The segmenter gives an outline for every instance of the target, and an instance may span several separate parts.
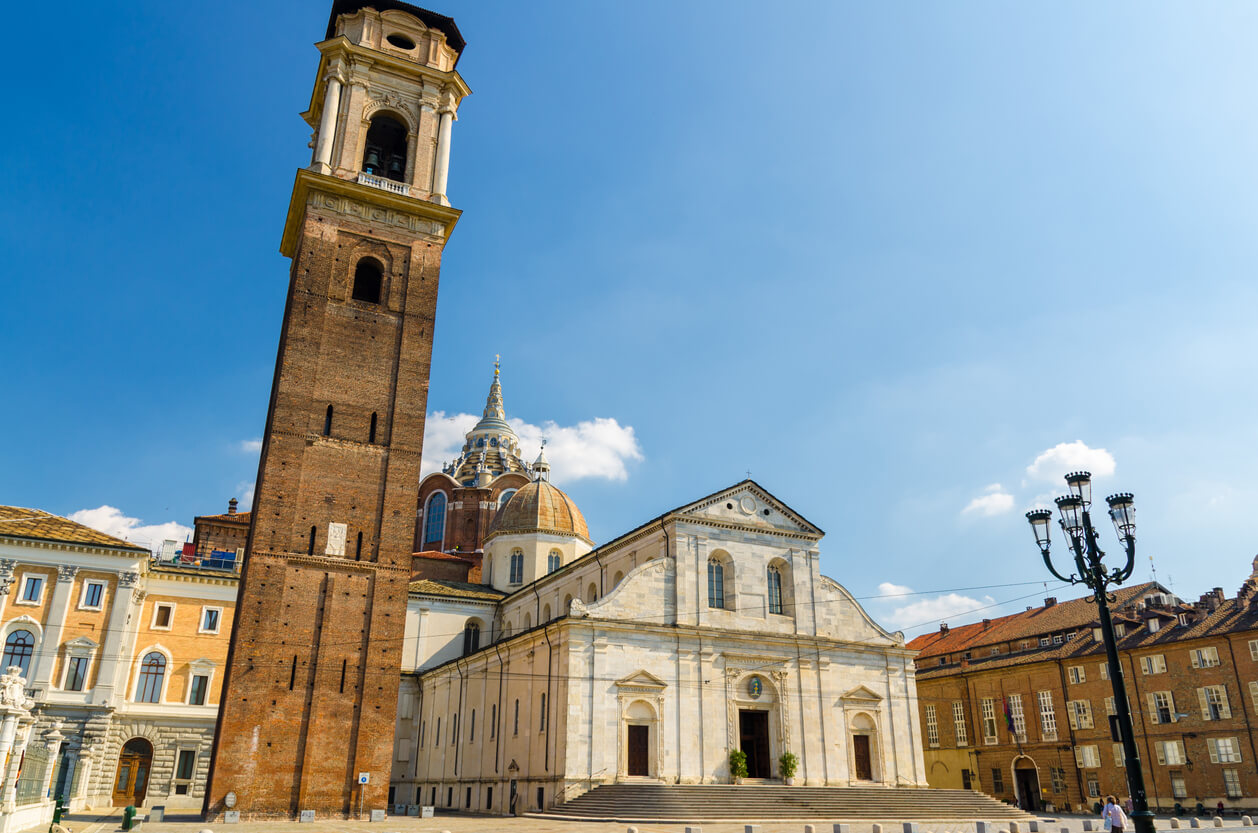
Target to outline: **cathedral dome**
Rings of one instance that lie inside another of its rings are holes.
[[[573,536],[589,542],[589,534],[586,522],[581,512],[569,496],[546,480],[538,479],[519,489],[498,512],[491,524],[487,538],[508,534],[539,532]]]

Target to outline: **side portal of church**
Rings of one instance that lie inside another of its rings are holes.
[[[730,750],[742,750],[751,779],[778,779],[784,752],[798,758],[797,784],[925,786],[912,657],[901,635],[882,630],[843,587],[818,572],[820,531],[752,481],[745,481],[652,521],[528,584],[512,589],[487,613],[485,599],[463,601],[483,638],[404,674],[392,793],[395,804],[433,804],[441,808],[508,813],[552,807],[599,785],[642,779],[667,783],[730,783]],[[457,588],[427,583],[410,597],[413,612],[458,607]],[[455,629],[448,615],[442,630],[427,638],[408,627],[408,638],[433,649]]]

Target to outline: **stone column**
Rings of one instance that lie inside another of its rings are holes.
[[[450,205],[446,194],[447,188],[452,124],[454,119],[454,111],[446,104],[439,112],[440,117],[432,193],[432,200],[442,205]]]
[[[55,721],[44,737],[49,754],[49,764],[46,782],[44,786],[43,795],[47,797],[54,784],[54,777],[58,774],[60,750],[65,737],[60,731],[63,725],[60,721]]]
[[[330,165],[336,129],[342,83],[335,75],[327,78],[324,106],[321,118],[316,147],[315,160],[319,172],[327,174],[330,170]]]
[[[2,795],[0,795],[0,813],[13,813],[16,809],[16,784],[23,756],[29,743],[32,732],[33,720],[28,713],[18,717],[18,727],[4,773],[4,783]]]
[[[99,663],[92,701],[94,705],[116,705],[115,694],[125,695],[125,679],[122,685],[123,690],[119,692],[118,676],[120,667],[129,666],[131,658],[127,637],[128,627],[137,603],[136,595],[144,593],[137,588],[141,576],[136,572],[121,572],[119,576],[102,645],[98,653]]]
[[[61,565],[58,569],[58,575],[49,604],[46,622],[42,638],[33,659],[31,677],[31,687],[38,690],[47,691],[51,686],[51,678],[61,642],[61,637],[71,600],[75,577],[79,569],[77,566]]]

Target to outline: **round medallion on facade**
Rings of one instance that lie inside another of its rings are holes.
[[[763,694],[763,680],[758,676],[752,676],[748,682],[747,687],[748,696],[752,699],[757,699]]]
[[[739,502],[740,509],[745,514],[750,515],[755,512],[756,506],[754,499],[749,496],[743,496]]]

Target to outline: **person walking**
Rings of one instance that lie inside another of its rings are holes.
[[[1115,796],[1111,795],[1106,798],[1107,803],[1103,813],[1103,820],[1107,828],[1113,833],[1121,833],[1128,825],[1128,820],[1121,806],[1118,804]]]

